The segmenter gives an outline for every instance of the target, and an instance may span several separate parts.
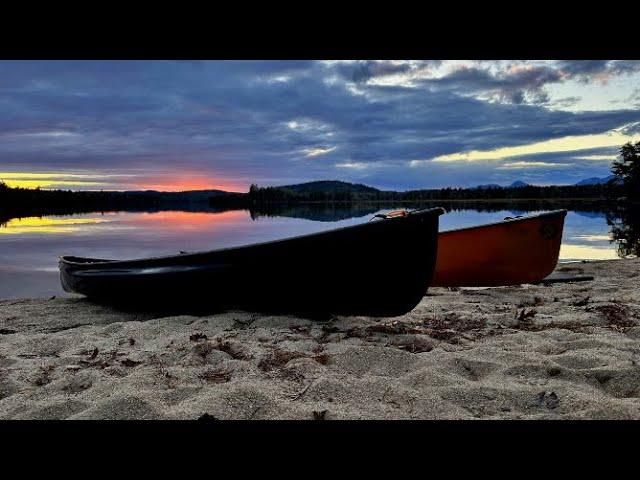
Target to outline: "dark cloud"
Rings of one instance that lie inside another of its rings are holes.
[[[628,74],[640,71],[640,61],[616,60],[567,60],[558,62],[558,68],[565,74],[567,78],[575,78],[580,81],[587,82],[597,79],[605,80],[614,75]]]
[[[545,66],[515,64],[507,68],[493,71],[488,68],[483,68],[472,66],[463,66],[443,77],[436,79],[424,79],[425,84],[437,87],[470,92],[478,94],[485,93],[496,97],[500,100],[516,104],[526,103],[527,98],[534,104],[544,103],[548,101],[548,96],[542,89],[545,85],[562,81],[564,77],[559,70]]]
[[[407,63],[398,64],[388,61],[359,61],[352,64],[350,63],[339,64],[336,68],[337,72],[346,79],[355,82],[365,82],[375,77],[380,77],[400,73],[407,73],[412,67]]]
[[[572,135],[599,133],[640,120],[638,109],[595,112],[569,112],[544,108],[549,101],[543,86],[564,80],[569,66],[516,64],[492,70],[475,66],[460,68],[441,78],[418,78],[412,86],[379,86],[367,80],[434,67],[428,63],[363,62],[330,64],[316,62],[0,62],[0,170],[44,171],[90,169],[115,172],[135,170],[137,175],[187,171],[228,178],[246,186],[252,182],[274,184],[325,178],[365,181],[382,187],[405,188],[459,184],[466,182],[486,183],[494,176],[515,175],[519,172],[496,171],[496,164],[460,165],[431,164],[411,169],[408,162],[466,150],[485,150]],[[487,102],[480,97],[487,92],[502,101]],[[596,164],[586,162],[576,171],[588,171]],[[563,178],[564,172],[553,172],[553,178]],[[574,76],[581,69],[572,65]],[[616,63],[618,69],[631,68]]]
[[[610,65],[610,60],[566,60],[557,62],[558,68],[570,76],[582,76],[580,75],[589,76],[601,73],[608,70]]]

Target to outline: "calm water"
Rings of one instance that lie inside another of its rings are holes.
[[[160,212],[115,212],[11,219],[0,227],[0,298],[10,298],[63,295],[58,278],[57,256],[67,254],[104,258],[123,259],[176,254],[180,251],[198,251],[270,240],[319,231],[368,221],[376,213],[390,210],[371,208],[345,211],[294,209],[267,216],[255,216],[244,210],[227,211],[218,213],[166,211]],[[578,212],[572,211],[567,215],[560,254],[561,261],[589,259],[618,259],[617,244],[610,241],[610,229],[604,213]],[[473,210],[453,211],[440,217],[441,230],[499,221],[505,217],[526,214],[522,211],[505,209],[488,212]]]

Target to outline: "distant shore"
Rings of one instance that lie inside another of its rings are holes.
[[[296,317],[234,312],[205,316],[163,316],[118,311],[75,298],[0,300],[0,418],[136,418],[196,419],[204,415],[220,419],[326,419],[369,418],[390,419],[415,418],[432,419],[640,419],[640,259],[627,259],[559,265],[557,273],[594,275],[595,281],[482,289],[432,289],[414,311],[397,318],[338,317],[322,322]]]
[[[606,184],[543,186],[522,185],[507,187],[449,188],[402,191],[385,191],[364,185],[338,181],[320,181],[277,187],[259,187],[253,184],[247,193],[213,190],[200,190],[177,192],[143,191],[74,191],[15,188],[10,187],[0,181],[0,223],[16,217],[58,215],[107,211],[157,211],[162,210],[217,211],[244,209],[260,213],[292,205],[419,205],[423,204],[456,205],[502,205],[507,204],[528,205],[532,208],[542,208],[547,205],[560,204],[573,208],[587,205],[604,209],[616,207],[622,191],[620,187],[612,183]]]
[[[510,205],[521,207],[528,210],[539,210],[561,208],[576,210],[601,211],[614,211],[620,206],[614,199],[587,198],[569,198],[465,199],[401,200],[328,200],[276,201],[255,205],[224,202],[187,202],[131,203],[108,203],[104,205],[89,203],[77,206],[39,205],[20,207],[0,205],[0,225],[14,218],[38,217],[111,212],[148,212],[171,211],[209,212],[214,213],[233,210],[246,210],[257,215],[273,213],[289,208],[302,207],[310,207],[314,208],[329,207],[377,206],[381,208],[416,208],[435,205],[447,208],[483,208],[495,206],[496,211]]]

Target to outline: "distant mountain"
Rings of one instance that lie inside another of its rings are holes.
[[[378,189],[361,184],[357,184],[340,181],[314,181],[300,184],[280,186],[276,188],[283,190],[288,190],[297,194],[326,193],[376,193],[380,191]]]
[[[496,184],[487,184],[479,185],[474,189],[484,190],[491,189],[514,188],[519,188],[528,186],[530,185],[524,182],[519,180],[518,180],[507,186],[503,186]]]
[[[593,185],[605,184],[609,182],[610,180],[614,180],[616,178],[614,174],[606,177],[593,177],[585,179],[580,181],[575,184],[576,186]]]

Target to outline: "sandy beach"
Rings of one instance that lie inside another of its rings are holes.
[[[640,258],[559,265],[556,273],[594,275],[595,281],[481,289],[455,289],[433,288],[413,312],[396,318],[336,317],[325,321],[239,312],[202,316],[164,316],[119,311],[78,298],[0,300],[0,419],[196,419],[205,415],[220,419],[640,419]]]

